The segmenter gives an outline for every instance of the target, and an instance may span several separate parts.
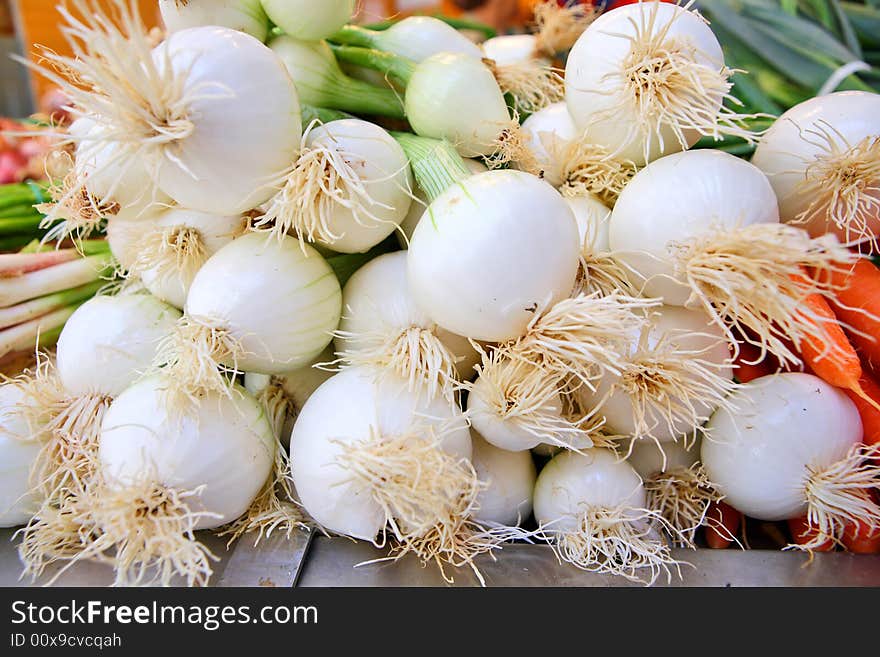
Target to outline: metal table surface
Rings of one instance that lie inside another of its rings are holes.
[[[416,558],[406,558],[396,562],[364,563],[382,557],[382,552],[365,543],[298,532],[289,539],[276,535],[257,544],[245,538],[227,551],[224,540],[205,534],[202,538],[220,559],[216,564],[210,584],[216,586],[336,587],[341,586],[376,587],[429,586],[449,586],[435,566],[424,567]],[[880,557],[837,553],[817,553],[811,563],[803,554],[765,550],[730,550],[676,550],[675,557],[692,565],[681,567],[682,578],[673,577],[670,586],[880,586]],[[588,573],[558,562],[548,547],[536,545],[507,545],[496,560],[483,556],[476,562],[488,586],[558,586],[569,587],[640,586],[620,578]],[[51,569],[39,581],[19,580],[21,567],[10,530],[0,530],[0,586],[44,586],[57,571]],[[106,586],[113,582],[111,569],[107,565],[81,562],[66,570],[55,582],[55,586]],[[480,583],[470,570],[450,570],[455,586],[475,586]],[[656,585],[668,585],[664,577]]]

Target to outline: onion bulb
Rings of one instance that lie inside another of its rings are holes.
[[[547,59],[531,57],[535,42],[534,36],[498,37],[484,43],[483,48],[489,47],[492,52],[486,52],[461,33],[439,19],[425,16],[413,16],[397,22],[386,30],[372,30],[350,24],[330,37],[332,41],[361,49],[378,51],[382,54],[392,54],[399,65],[385,72],[397,78],[401,69],[414,67],[413,78],[431,77],[446,89],[450,83],[444,79],[460,75],[474,76],[481,75],[486,82],[485,71],[491,72],[502,94],[510,94],[516,111],[527,114],[564,99],[564,81]],[[444,55],[451,56],[443,70],[435,65],[422,69],[418,65],[435,59]],[[507,41],[527,40],[526,53],[520,56],[521,47]],[[454,64],[467,58],[478,66],[470,67]],[[493,92],[485,97],[496,99]],[[423,136],[436,136],[419,132]],[[468,100],[461,97],[460,102]]]
[[[269,21],[262,7],[261,0],[159,0],[159,8],[164,23],[169,32],[175,32],[187,28],[214,25],[226,27],[244,32],[261,41],[265,41],[268,33]]]
[[[71,55],[47,53],[41,69],[68,95],[75,116],[88,116],[97,126],[83,141],[96,149],[113,149],[113,154],[103,167],[111,188],[118,187],[123,176],[141,166],[148,172],[144,186],[155,185],[182,206],[218,214],[237,214],[251,209],[271,197],[273,184],[289,165],[300,145],[301,133],[299,100],[293,82],[278,57],[253,36],[227,28],[213,26],[190,28],[172,34],[154,49],[137,9],[129,3],[116,0],[112,19],[102,5],[94,0],[75,0],[72,6],[79,18],[62,8]],[[83,190],[79,183],[68,193],[72,197]],[[66,71],[65,77],[53,71]]]
[[[388,535],[396,541],[396,555],[413,552],[425,562],[434,561],[460,565],[470,562],[475,555],[495,547],[469,519],[482,486],[471,463],[472,441],[463,414],[442,398],[432,398],[409,390],[407,383],[389,376],[378,377],[372,368],[348,367],[324,383],[308,400],[296,421],[291,438],[291,477],[304,507],[311,517],[327,530],[383,546]]]
[[[29,420],[29,407],[32,403],[24,387],[14,381],[0,385],[0,527],[13,527],[26,523],[41,505],[41,495],[31,484],[30,473],[42,447],[42,442],[34,437],[34,431]]]
[[[704,18],[687,7],[658,2],[638,2],[603,14],[582,33],[569,54],[566,67],[566,102],[575,122],[581,130],[587,131],[591,141],[605,148],[613,157],[629,160],[641,166],[663,155],[687,149],[702,136],[720,137],[723,132],[751,139],[751,135],[738,124],[740,116],[722,104],[730,98],[732,71],[725,66],[721,47]]]
[[[140,219],[123,218],[118,216],[107,222],[106,229],[106,238],[112,255],[123,271],[130,271],[138,259],[142,239],[154,229],[156,219],[160,214]]]
[[[823,340],[825,319],[816,316],[802,301],[810,294],[831,294],[825,273],[856,258],[831,235],[813,239],[796,227],[780,224],[775,196],[768,180],[758,168],[723,151],[697,150],[665,156],[642,169],[625,188],[612,211],[609,239],[614,256],[639,275],[634,284],[642,286],[645,295],[662,298],[667,305],[702,306],[719,326],[731,326],[756,337],[748,338],[786,362],[799,363],[799,357],[786,345],[789,340],[797,344],[808,337]]]
[[[665,305],[650,315],[648,324],[631,331],[625,358],[619,373],[605,372],[594,391],[582,387],[580,394],[587,396],[586,407],[598,409],[605,419],[605,428],[613,434],[631,436],[636,440],[647,439],[657,443],[685,441],[702,427],[718,406],[723,405],[734,386],[728,345],[723,332],[704,312]]]
[[[310,128],[305,135],[301,152],[282,188],[269,202],[264,213],[253,223],[256,228],[266,228],[278,236],[293,231],[302,240],[314,241],[337,252],[346,253],[365,252],[391,234],[405,217],[410,208],[412,179],[408,161],[400,145],[382,128],[360,119],[343,119]]]
[[[207,260],[195,275],[187,297],[184,317],[157,357],[156,363],[164,368],[172,398],[195,397],[203,390],[228,391],[228,381],[223,371],[230,369],[278,374],[290,371],[308,363],[326,347],[338,325],[341,311],[341,290],[337,279],[327,262],[311,246],[299,244],[295,238],[270,239],[258,233],[248,233],[223,247]]]
[[[830,540],[838,542],[847,523],[868,523],[872,528],[880,526],[880,508],[872,498],[880,488],[880,468],[877,464],[878,448],[862,445],[862,425],[856,405],[840,390],[809,374],[783,373],[757,379],[743,385],[731,397],[729,407],[720,409],[709,423],[709,439],[702,441],[701,457],[710,479],[716,484],[728,503],[748,516],[761,520],[774,521],[805,516],[814,537],[800,548],[811,550]]]
[[[268,420],[257,400],[238,387],[229,397],[206,392],[185,416],[172,416],[164,401],[162,377],[145,378],[118,395],[103,419],[98,456],[103,487],[95,496],[93,513],[101,533],[98,544],[116,546],[115,565],[117,584],[136,584],[155,566],[164,585],[175,572],[187,578],[189,584],[206,582],[211,573],[212,554],[191,535],[193,530],[218,527],[232,521],[245,512],[269,475],[274,458],[275,443]]]
[[[591,294],[598,293],[605,296],[620,292],[636,297],[641,295],[641,291],[632,281],[629,271],[611,252],[609,238],[611,210],[596,197],[588,194],[575,196],[564,197],[574,216],[578,226],[581,249],[580,263],[573,294]]]
[[[763,136],[751,161],[766,174],[777,196],[782,221],[803,226],[814,238],[830,232],[846,243],[864,244],[872,251],[877,251],[877,235],[880,230],[880,95],[861,91],[844,91],[809,99],[786,111]]]
[[[180,309],[184,306],[188,290],[197,271],[211,255],[243,233],[247,227],[248,220],[242,215],[223,216],[181,209],[172,209],[158,216],[149,227],[144,229],[138,241],[138,253],[130,269],[139,275],[147,289],[156,297]]]
[[[402,251],[377,257],[359,269],[347,282],[343,291],[343,314],[335,340],[338,355],[348,364],[373,366],[381,372],[388,372],[407,381],[412,390],[424,389],[431,399],[443,393],[451,398],[457,379],[469,377],[479,356],[467,339],[440,328],[418,307],[407,282],[407,253]]]
[[[686,446],[680,443],[668,443],[661,446],[644,440],[633,443],[627,461],[642,478],[647,495],[647,507],[658,513],[676,530],[671,536],[673,542],[684,547],[693,547],[697,529],[704,524],[711,504],[720,501],[722,497],[717,488],[709,479],[705,469],[699,462],[700,454],[699,439],[692,445]]]
[[[550,185],[526,173],[514,171],[493,171],[475,175],[445,191],[428,208],[430,221],[420,221],[414,232],[408,253],[408,275],[414,297],[431,318],[447,330],[478,340],[505,341],[522,335],[538,310],[565,298],[572,289],[578,265],[578,244],[577,227],[569,207]]]
[[[274,24],[281,28],[284,32],[304,41],[316,41],[326,38],[350,20],[355,10],[355,0],[322,0],[318,2],[311,0],[261,0],[264,10]]]
[[[516,452],[531,449],[543,444],[575,449],[592,446],[589,419],[570,412],[563,394],[565,375],[553,373],[522,358],[508,358],[498,349],[483,355],[482,363],[476,367],[479,376],[468,388],[467,410],[472,426],[490,444],[501,449]]]
[[[558,189],[563,183],[563,158],[569,146],[578,136],[578,131],[564,102],[552,104],[529,116],[523,123],[522,128],[530,140],[528,145],[535,157],[544,180]]]
[[[671,578],[671,569],[679,565],[671,556],[669,548],[652,529],[652,524],[663,524],[662,517],[646,508],[647,496],[640,478],[632,467],[609,450],[593,449],[584,453],[564,452],[553,458],[539,474],[534,491],[534,513],[542,534],[547,538],[559,558],[585,571],[620,575],[632,581],[643,581],[643,576],[652,584],[663,571]]]
[[[415,68],[406,87],[405,104],[406,114],[415,133],[421,136],[447,140],[455,146],[463,157],[485,156],[497,159],[499,163],[519,159],[523,154],[522,135],[519,128],[511,118],[503,94],[492,71],[481,61],[461,53],[438,53],[419,63]]]
[[[116,296],[97,296],[80,306],[67,321],[57,343],[57,356],[54,370],[46,363],[38,368],[29,384],[45,440],[34,466],[33,478],[43,498],[43,503],[23,532],[21,555],[27,570],[37,575],[47,563],[79,553],[82,549],[79,538],[91,525],[91,495],[95,493],[97,453],[102,422],[113,399],[149,370],[163,340],[173,334],[180,312],[148,294],[121,294]]]
[[[460,32],[442,20],[429,16],[409,16],[395,22],[386,30],[371,30],[351,25],[345,26],[340,32],[333,36],[333,40],[389,52],[404,57],[417,63],[439,53],[460,53],[479,60],[484,56],[480,47]]]
[[[472,462],[479,479],[486,483],[486,488],[477,495],[476,521],[491,525],[512,526],[520,525],[530,517],[532,510],[532,498],[536,477],[536,469],[529,451],[512,452],[494,447],[479,436],[472,433],[473,456]]]
[[[38,480],[50,500],[71,490],[76,493],[79,486],[85,485],[91,477],[101,421],[111,401],[149,369],[162,340],[171,334],[181,314],[175,309],[148,294],[124,294],[115,296],[97,296],[80,306],[67,321],[57,343],[55,372],[38,371],[38,381],[43,389],[42,404],[50,419],[47,425],[51,438],[47,443],[38,465]]]

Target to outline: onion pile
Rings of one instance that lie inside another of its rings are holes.
[[[0,525],[23,525],[20,553],[27,572],[39,576],[49,564],[95,559],[113,564],[118,584],[208,584],[216,558],[196,533],[209,530],[236,540],[312,529],[371,543],[393,560],[408,554],[440,568],[447,581],[467,567],[482,581],[480,563],[510,540],[542,541],[573,567],[648,583],[680,573],[679,547],[696,548],[721,501],[765,521],[802,519],[812,534],[792,540],[807,551],[845,542],[856,527],[880,532],[876,430],[880,395],[848,336],[880,336],[873,306],[840,301],[877,244],[877,96],[847,91],[807,102],[783,115],[762,139],[752,163],[718,149],[692,148],[700,139],[758,141],[731,95],[733,73],[709,24],[688,6],[644,1],[604,12],[541,3],[534,34],[498,37],[479,45],[438,18],[410,17],[381,30],[351,24],[354,2],[159,2],[169,33],[150,35],[130,1],[116,0],[110,16],[95,0],[70,0],[80,19],[63,10],[73,57],[47,52],[44,72],[70,99],[72,163],[45,208],[56,237],[105,231],[119,280],[71,313],[53,356],[41,355],[38,368],[0,386],[0,459],[8,470],[0,496]],[[837,322],[840,307],[861,319]]]

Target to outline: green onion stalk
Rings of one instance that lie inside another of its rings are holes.
[[[65,323],[77,308],[109,284],[115,275],[116,265],[106,240],[84,240],[76,242],[73,247],[64,249],[53,248],[34,240],[16,253],[0,254],[0,359],[12,353],[29,351],[54,345]]]
[[[379,116],[401,119],[405,117],[403,105],[398,94],[389,87],[382,88],[348,76],[341,69],[329,45],[324,42],[305,42],[286,35],[274,37],[268,45],[283,61],[295,83],[301,102],[309,106],[333,109],[360,115]]]
[[[31,182],[0,185],[0,251],[13,251],[27,244],[34,238],[41,238],[47,231],[41,226],[44,216],[34,207],[49,200],[46,185]]]

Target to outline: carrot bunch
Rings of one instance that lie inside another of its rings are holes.
[[[811,294],[802,302],[821,326],[816,337],[805,339],[797,346],[806,369],[827,382],[843,390],[856,405],[863,425],[863,442],[868,445],[880,444],[880,385],[873,375],[880,370],[880,269],[863,257],[850,268],[834,272],[831,282],[836,291],[831,303],[819,294]],[[742,514],[721,501],[711,507],[706,519],[706,541],[710,548],[727,548],[742,521]],[[735,360],[737,379],[743,383],[780,371],[779,364],[761,356],[757,348],[747,343],[742,343]],[[880,553],[880,528],[872,528],[866,523],[849,523],[838,542],[848,551],[855,553]],[[789,519],[788,526],[793,543],[808,544],[815,536],[816,529],[810,526],[806,517]],[[831,539],[814,551],[832,551],[835,546],[835,541]]]

